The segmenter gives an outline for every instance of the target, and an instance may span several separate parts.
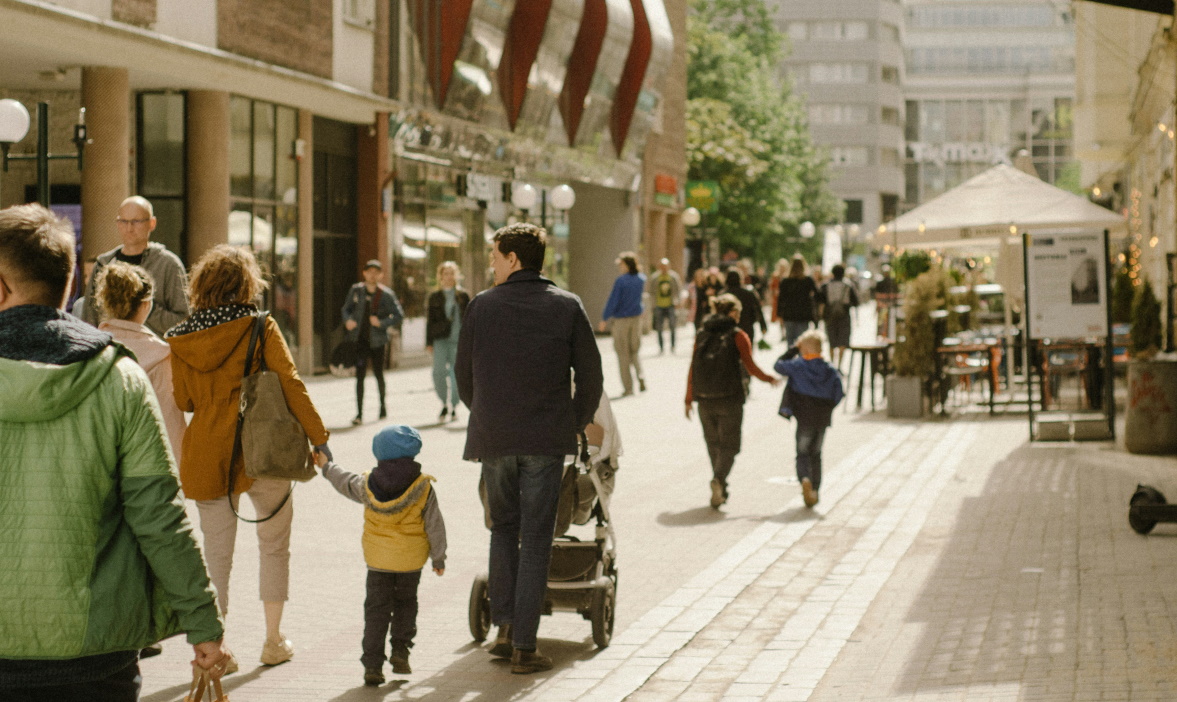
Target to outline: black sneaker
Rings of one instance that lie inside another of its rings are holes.
[[[448,406],[443,405],[438,417],[438,421],[442,422],[446,421],[448,414],[449,416],[449,411]]]
[[[362,415],[358,415],[352,420],[351,424],[354,426],[358,426],[362,424]]]
[[[390,659],[392,666],[393,673],[402,675],[407,674],[411,674],[412,671],[409,662],[409,648],[404,644],[398,643],[392,645],[392,649]]]
[[[499,658],[512,658],[514,653],[514,649],[512,644],[511,629],[510,625],[499,626],[499,631],[494,644],[489,650],[490,655]]]
[[[381,405],[379,412],[378,418],[380,419],[384,419],[387,417],[387,413],[385,407]]]
[[[365,668],[364,677],[364,684],[367,686],[379,686],[385,682],[385,678],[381,668]]]
[[[646,383],[645,385],[644,379],[640,378],[638,380],[639,385],[639,389],[641,392],[645,392],[647,388],[646,387]]]
[[[158,643],[147,646],[140,650],[140,659],[152,657],[160,655],[162,652],[162,645]]]
[[[528,674],[550,670],[553,666],[551,659],[541,654],[537,651],[527,651],[519,649],[515,649],[512,658],[512,662],[511,672],[515,674]]]

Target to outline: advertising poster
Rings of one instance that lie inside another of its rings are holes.
[[[1107,257],[1103,232],[1099,230],[1027,234],[1027,295],[1030,313],[1030,337],[1036,339],[1077,339],[1106,336],[1108,293],[1106,286]]]

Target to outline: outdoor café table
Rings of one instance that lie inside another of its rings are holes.
[[[860,357],[860,367],[857,391],[857,409],[861,409],[863,404],[863,388],[866,376],[866,366],[869,360],[870,368],[870,385],[871,407],[872,413],[875,409],[875,378],[879,376],[885,377],[888,372],[888,355],[891,344],[888,340],[875,343],[855,345],[850,346],[851,353],[850,368],[851,380],[853,376],[855,353]]]
[[[1001,347],[999,340],[986,340],[982,342],[946,344],[937,348],[937,384],[940,389],[941,414],[947,414],[943,390],[946,376],[969,376],[985,374],[989,387],[989,414],[995,414],[995,394],[997,365]],[[954,363],[945,363],[945,359],[963,355],[987,354],[984,364],[968,364],[961,366]]]

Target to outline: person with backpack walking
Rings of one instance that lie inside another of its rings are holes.
[[[698,401],[700,418],[713,470],[710,505],[716,510],[729,499],[728,477],[741,447],[743,407],[746,396],[740,365],[750,374],[776,387],[780,380],[763,372],[753,360],[751,341],[738,326],[741,310],[741,302],[729,293],[722,293],[712,300],[712,314],[705,318],[696,340],[687,382],[685,402],[685,417],[690,420],[694,401]]]
[[[783,324],[783,336],[787,347],[792,347],[798,337],[807,330],[815,320],[814,310],[816,297],[818,292],[813,279],[808,274],[805,260],[799,253],[793,257],[787,276],[782,278],[778,284],[778,289],[776,311]]]
[[[851,329],[851,310],[856,309],[859,303],[855,288],[844,281],[845,267],[839,263],[831,269],[832,279],[822,284],[817,300],[823,309],[822,315],[831,351],[832,366],[840,371],[844,351],[850,345]]]
[[[822,339],[820,332],[813,330],[803,333],[796,344],[776,362],[773,370],[789,378],[779,412],[783,417],[797,419],[796,440],[796,472],[806,507],[812,507],[818,502],[822,473],[821,451],[826,429],[830,426],[833,409],[842,400],[844,393],[839,372],[821,357]]]

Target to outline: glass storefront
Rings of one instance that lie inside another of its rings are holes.
[[[145,92],[137,95],[138,143],[136,169],[136,192],[152,202],[157,225],[151,240],[160,243],[187,263],[185,227],[186,213],[186,187],[185,94],[178,92]]]
[[[297,322],[298,314],[297,280],[298,274],[298,164],[292,152],[297,133],[297,113],[295,109],[233,95],[230,100],[230,144],[229,153],[231,208],[229,220],[229,244],[249,246],[254,252],[270,284],[263,305],[271,311],[291,347],[298,344]]]
[[[1040,177],[1045,181],[1068,189],[1077,174],[1072,145],[1072,100],[1068,97],[1038,97],[1029,99],[965,100],[909,100],[906,104],[905,136],[907,143],[905,165],[907,206],[923,203],[1000,162],[1012,162],[1021,149],[1027,150]]]

